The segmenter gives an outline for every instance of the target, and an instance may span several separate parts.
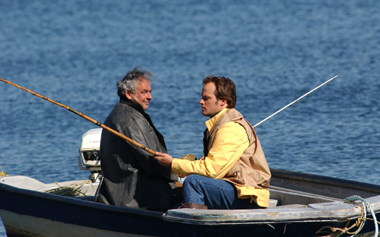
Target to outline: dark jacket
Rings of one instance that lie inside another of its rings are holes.
[[[100,147],[100,156],[103,179],[98,200],[112,205],[153,210],[164,211],[168,209],[180,201],[178,195],[175,185],[170,179],[171,169],[160,165],[153,157],[153,155],[113,134],[103,128]],[[167,152],[165,142],[163,137],[154,126],[148,114],[146,114],[141,106],[133,104],[128,101],[121,100],[114,108],[105,121],[104,124],[137,142],[153,150],[166,153]]]

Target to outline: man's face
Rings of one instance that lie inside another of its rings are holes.
[[[208,83],[203,86],[201,97],[202,95],[200,102],[199,102],[202,108],[202,114],[205,116],[211,116],[219,112],[224,108],[226,107],[226,101],[224,100],[217,100],[217,99],[214,93],[216,88],[214,83]]]
[[[134,103],[139,104],[143,107],[144,111],[148,109],[149,105],[149,101],[152,99],[151,92],[151,88],[150,84],[148,80],[137,80],[137,85],[135,93],[131,93],[131,91],[127,90],[125,93],[126,97]]]

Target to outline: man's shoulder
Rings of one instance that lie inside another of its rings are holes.
[[[106,120],[106,121],[116,123],[128,123],[133,120],[145,120],[145,117],[137,110],[131,106],[127,104],[121,103],[117,103],[114,107],[113,109],[108,116]]]
[[[226,114],[231,120],[242,119],[243,117],[243,116],[239,111],[234,108],[230,108],[232,109],[228,109],[226,112]]]
[[[233,121],[230,121],[226,123],[219,129],[222,130],[228,130],[238,132],[245,131],[244,127],[241,123]]]
[[[114,108],[114,111],[117,111],[119,113],[129,114],[134,116],[138,116],[145,117],[142,114],[142,113],[132,106],[128,105],[130,104],[120,103],[120,102],[116,104]]]
[[[224,130],[224,131],[229,130],[239,134],[246,135],[247,131],[247,127],[248,128],[250,124],[249,123],[243,116],[240,112],[233,108],[234,109],[228,109],[226,112],[225,120],[221,127],[220,128]]]

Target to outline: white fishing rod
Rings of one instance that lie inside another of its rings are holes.
[[[302,99],[316,90],[330,82],[338,77],[340,77],[341,76],[337,75],[333,77],[315,88],[303,95],[297,99],[290,103],[273,114],[269,116],[260,122],[253,126],[253,128],[255,128],[259,125],[263,123],[276,115],[282,111],[289,107],[295,103],[300,101]]]

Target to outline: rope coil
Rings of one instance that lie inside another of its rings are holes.
[[[324,237],[338,237],[344,234],[348,234],[352,237],[356,235],[361,231],[365,224],[366,220],[372,220],[374,221],[375,231],[374,237],[378,237],[378,226],[379,222],[378,222],[375,214],[373,209],[371,205],[368,201],[361,197],[356,195],[353,195],[342,200],[342,202],[347,203],[353,203],[359,205],[361,209],[361,215],[349,228],[348,226],[350,222],[350,219],[348,218],[346,226],[343,228],[333,227],[327,226],[322,228],[315,233],[318,234],[324,231],[324,229],[330,229],[330,234]],[[368,208],[373,218],[367,218],[367,210]],[[351,232],[351,230],[356,227],[357,228],[355,231]],[[356,202],[359,201],[360,203]]]
[[[0,177],[4,177],[9,176],[4,169],[4,172],[3,170],[0,166]]]
[[[87,180],[80,184],[72,184],[68,186],[63,186],[59,185],[56,181],[56,183],[59,187],[57,188],[45,191],[45,193],[49,193],[61,196],[75,197],[79,196],[83,196],[87,197],[87,195],[86,195],[89,191],[91,186],[92,190],[92,192],[94,191],[94,187],[91,180]],[[82,187],[87,184],[88,184],[87,190],[83,191],[81,191]]]

